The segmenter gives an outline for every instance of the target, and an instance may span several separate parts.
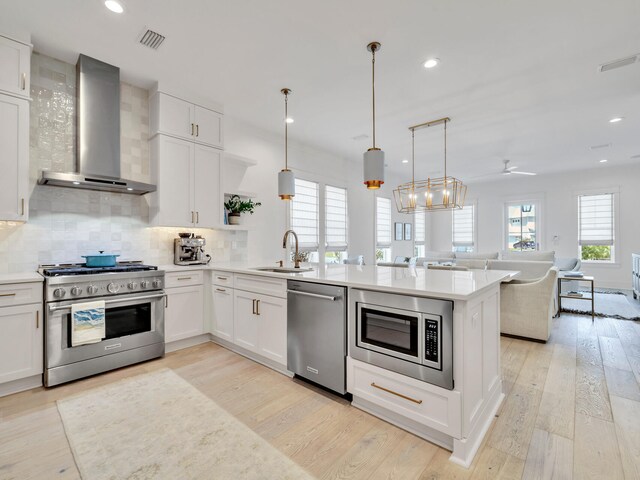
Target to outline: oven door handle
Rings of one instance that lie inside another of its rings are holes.
[[[105,304],[108,305],[116,303],[121,303],[123,302],[134,301],[152,299],[157,299],[166,297],[168,295],[164,294],[149,295],[145,296],[133,297],[118,299],[105,300]],[[49,306],[49,311],[52,312],[63,310],[70,310],[72,307],[72,305],[65,306]]]

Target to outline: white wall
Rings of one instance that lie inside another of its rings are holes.
[[[583,191],[613,188],[619,190],[617,221],[616,259],[613,265],[583,264],[582,270],[587,274],[595,276],[597,286],[608,288],[630,288],[631,262],[631,253],[640,251],[640,217],[637,210],[640,205],[640,165],[614,167],[609,166],[576,172],[530,177],[512,176],[485,183],[469,185],[467,201],[477,201],[477,251],[482,252],[504,250],[504,206],[505,202],[540,198],[542,203],[541,222],[541,250],[555,250],[557,257],[574,257],[578,255],[578,243],[577,195]],[[432,249],[449,251],[451,247],[451,212],[431,212],[430,216],[432,221],[431,228],[427,229]]]

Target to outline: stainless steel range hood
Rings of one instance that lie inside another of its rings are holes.
[[[76,66],[77,78],[77,125],[76,172],[62,173],[43,171],[38,184],[142,195],[157,190],[154,185],[122,179],[120,160],[120,76],[118,68],[84,55],[80,55]]]

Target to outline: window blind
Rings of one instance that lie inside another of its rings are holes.
[[[380,197],[376,197],[376,247],[390,247],[392,240],[391,215],[391,199]]]
[[[425,212],[415,212],[414,217],[414,221],[415,229],[414,227],[415,243],[417,245],[424,245],[426,236],[425,219],[426,220],[425,216]]]
[[[452,236],[453,242],[453,247],[474,247],[474,205],[467,205],[460,209],[453,210],[453,229]]]
[[[319,214],[319,187],[318,183],[297,179],[295,181],[295,195],[292,199],[290,209],[291,219],[291,228],[297,233],[299,241],[299,248],[306,250],[317,250],[319,245],[319,228],[318,224]]]
[[[326,241],[326,251],[346,251],[348,242],[347,217],[347,190],[343,188],[335,187],[327,185],[325,189],[325,209]]]
[[[601,245],[612,246],[614,243],[614,203],[613,194],[586,195],[579,196],[579,245]]]

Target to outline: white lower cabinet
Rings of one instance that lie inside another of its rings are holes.
[[[258,348],[258,319],[256,313],[256,295],[250,292],[235,290],[234,295],[234,343],[239,346],[257,354]]]
[[[167,307],[165,310],[165,342],[167,343],[200,335],[204,333],[204,287],[201,285],[190,286],[171,288],[167,288],[165,292],[167,296]]]
[[[219,286],[212,287],[211,333],[222,339],[232,342],[234,337],[234,298],[233,289]]]

